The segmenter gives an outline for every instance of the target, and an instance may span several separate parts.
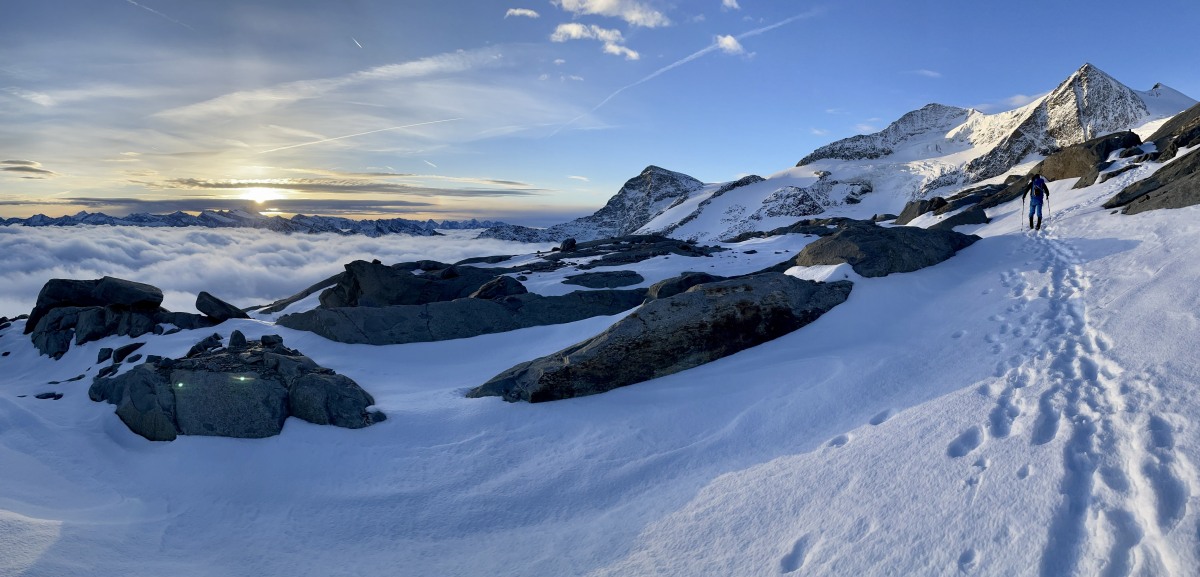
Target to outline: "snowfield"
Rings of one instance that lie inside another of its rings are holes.
[[[340,344],[258,320],[230,321],[215,328],[221,335],[282,333],[286,344],[362,384],[389,419],[363,430],[322,427],[290,418],[281,436],[259,440],[193,437],[155,444],[131,433],[107,406],[86,398],[98,349],[132,342],[121,336],[73,347],[60,362],[38,356],[19,322],[1,333],[0,412],[0,576],[319,576],[376,574],[413,576],[846,575],[1195,575],[1200,563],[1200,431],[1200,378],[1199,207],[1123,216],[1101,208],[1103,201],[1152,169],[1148,166],[1078,191],[1071,181],[1054,181],[1046,230],[1025,231],[1018,201],[990,210],[991,224],[959,228],[984,238],[952,259],[921,271],[856,281],[848,301],[791,335],[695,369],[595,396],[533,405],[463,397],[464,392],[516,363],[558,350],[601,331],[620,316],[459,340],[380,347]],[[712,258],[662,257],[634,265],[649,283],[686,269],[732,275],[786,259],[812,238],[792,236],[750,241]],[[154,338],[140,353],[179,356],[211,329]],[[536,277],[529,288],[549,295],[561,289],[552,278]],[[795,271],[795,275],[839,279],[847,270]],[[32,398],[48,390],[65,394],[59,402]]]

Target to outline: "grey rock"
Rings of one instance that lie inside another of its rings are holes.
[[[576,238],[568,238],[563,240],[559,246],[559,250],[563,252],[570,252],[574,250],[578,244]]]
[[[98,354],[96,363],[99,364],[105,362],[111,358],[113,353],[113,349],[109,347],[101,348]]]
[[[282,316],[277,322],[280,326],[313,332],[336,342],[382,345],[447,340],[508,331],[522,328],[570,322],[596,316],[616,314],[636,307],[645,299],[646,289],[577,291],[564,296],[548,297],[530,293],[489,300],[467,298],[421,305],[405,305],[374,308],[352,307],[314,310]]]
[[[527,288],[518,280],[508,276],[501,275],[484,284],[477,290],[468,296],[469,298],[482,299],[488,300],[498,298],[528,293]]]
[[[296,295],[275,301],[265,306],[254,307],[250,310],[257,309],[264,313],[269,314],[281,312],[294,303],[320,291],[327,289],[342,281],[345,273],[343,272],[321,281],[308,287]]]
[[[238,330],[234,330],[230,336],[228,347],[232,349],[235,348],[243,348],[248,346],[248,341],[242,332]]]
[[[192,357],[172,360],[155,357],[121,375],[110,378],[111,372],[97,376],[89,389],[89,397],[95,401],[106,401],[117,406],[116,412],[132,431],[151,440],[173,440],[179,434],[258,438],[278,434],[290,414],[321,424],[358,428],[386,419],[382,413],[367,410],[375,401],[352,380],[319,366],[310,359],[275,342],[267,349],[255,343],[236,351],[225,349],[197,353]]]
[[[1041,174],[1048,180],[1060,180],[1068,178],[1080,178],[1073,188],[1081,188],[1094,184],[1100,171],[1107,167],[1107,160],[1111,153],[1124,148],[1135,147],[1141,145],[1141,140],[1134,132],[1123,131],[1089,140],[1066,148],[1049,156],[1032,171]]]
[[[951,230],[955,227],[964,225],[983,224],[990,222],[990,218],[986,214],[984,209],[975,206],[957,214],[936,223],[928,227],[931,230]]]
[[[142,359],[142,354],[138,353],[132,355],[126,359],[129,363],[136,363]]]
[[[648,289],[647,298],[652,299],[667,298],[686,291],[691,288],[698,285],[725,280],[726,277],[722,277],[700,272],[684,272],[679,276],[667,279],[654,284]]]
[[[48,392],[46,393],[42,393],[35,395],[35,398],[41,400],[59,400],[65,396],[61,393],[53,392]]]
[[[146,344],[143,342],[136,342],[119,347],[113,352],[112,357],[114,363],[120,363],[126,360],[129,355]]]
[[[109,306],[123,309],[153,311],[157,309],[163,300],[163,295],[160,289],[149,285],[112,277],[104,277],[93,280],[51,279],[43,287],[26,326],[26,334],[32,332],[40,320],[52,309],[66,307],[102,307]]]
[[[174,386],[176,420],[179,434],[192,435],[225,436],[243,438],[258,438],[276,435],[281,431],[287,415],[287,389],[280,380],[262,375],[254,371],[232,372],[217,372],[193,370],[173,370],[170,379]]]
[[[1154,143],[1159,153],[1157,160],[1165,162],[1174,158],[1177,154],[1179,149],[1192,146],[1200,142],[1200,104],[1196,104],[1190,108],[1174,116],[1155,131],[1147,140]]]
[[[121,365],[118,362],[113,364],[102,368],[98,371],[97,376],[100,378],[108,377],[116,374],[119,370]]]
[[[205,291],[201,291],[198,295],[195,304],[198,311],[211,318],[218,323],[231,319],[239,319],[250,318],[247,314],[240,309],[216,297]]]
[[[215,333],[211,335],[193,345],[186,355],[186,357],[192,357],[209,351],[221,347],[222,338],[219,334]]]
[[[866,277],[877,277],[899,272],[910,272],[942,262],[979,239],[976,235],[966,235],[946,230],[931,230],[912,227],[880,227],[868,221],[853,221],[837,232],[812,242],[799,252],[793,262],[799,266],[829,265],[848,263],[857,274]]]
[[[540,402],[594,394],[675,373],[718,359],[789,333],[811,322],[847,298],[852,286],[849,282],[821,283],[799,280],[776,272],[756,276],[699,285],[677,295],[650,301],[599,335],[556,353],[515,366],[471,391],[469,397],[500,396],[508,401]]]
[[[920,216],[928,212],[934,211],[947,205],[946,199],[939,197],[932,197],[934,198],[916,200],[908,202],[897,218],[895,218],[895,224],[900,225],[905,225]]]
[[[561,284],[575,285],[590,288],[616,288],[638,284],[646,279],[634,271],[622,270],[620,271],[610,271],[586,273],[566,276]]]
[[[1150,210],[1180,208],[1200,204],[1200,151],[1192,151],[1185,156],[1176,159],[1147,178],[1132,184],[1104,203],[1104,208],[1114,208],[1124,206],[1123,213],[1128,214],[1136,214]]]
[[[418,275],[402,266],[386,266],[359,260],[345,265],[346,271],[338,283],[321,293],[320,299],[322,308],[357,307],[380,307],[396,305],[411,305],[450,300],[467,297],[496,276],[496,272],[474,267],[442,265],[442,269],[435,270],[419,269],[425,273]]]
[[[883,213],[874,215],[871,220],[875,222],[880,222],[893,221],[897,219],[899,215],[888,213]]]
[[[259,339],[263,348],[271,348],[283,345],[283,337],[279,335],[264,335]]]
[[[332,425],[349,428],[361,428],[383,420],[383,414],[378,412],[368,412],[365,408],[374,404],[374,399],[353,381],[343,375],[310,373],[297,378],[291,386],[289,400],[289,409],[294,416],[319,425]]]
[[[39,318],[36,328],[32,331],[31,340],[40,353],[49,356],[54,359],[59,359],[68,351],[72,341],[80,311],[85,309],[73,307],[61,307],[51,309]]]

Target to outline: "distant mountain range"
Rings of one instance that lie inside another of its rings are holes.
[[[729,238],[751,230],[768,230],[793,223],[797,218],[825,213],[869,219],[873,214],[898,212],[908,201],[942,195],[1004,175],[1019,165],[1036,161],[1056,151],[1110,133],[1134,129],[1174,115],[1198,103],[1193,99],[1160,83],[1146,91],[1132,90],[1091,64],[1084,64],[1048,93],[1015,110],[992,114],[933,103],[904,115],[880,132],[846,138],[821,147],[801,159],[796,166],[764,178],[752,174],[734,182],[705,184],[687,175],[652,166],[626,183],[607,205],[592,215],[543,229],[509,225],[485,230],[482,237],[535,242],[557,242],[569,237],[582,241],[633,233],[657,233],[688,240],[713,240]]]
[[[483,229],[507,226],[504,222],[485,220],[447,221],[437,222],[433,220],[419,221],[397,218],[391,219],[357,220],[339,217],[296,215],[288,219],[278,216],[268,216],[239,210],[217,211],[204,211],[196,215],[178,211],[163,215],[140,213],[119,217],[98,213],[80,212],[71,216],[51,217],[40,214],[27,218],[0,219],[0,226],[20,225],[36,227],[94,225],[152,227],[256,228],[285,233],[329,233],[375,237],[393,234],[417,236],[438,236],[437,230]]]

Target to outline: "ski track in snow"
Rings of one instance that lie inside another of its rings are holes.
[[[967,428],[947,444],[947,456],[955,459],[985,453],[987,442],[1024,434],[1032,446],[1061,442],[1063,475],[1058,484],[1062,499],[1052,518],[1037,574],[1043,577],[1078,575],[1124,576],[1136,574],[1162,576],[1191,574],[1173,558],[1165,537],[1183,520],[1196,473],[1175,450],[1175,433],[1183,418],[1162,408],[1153,374],[1129,374],[1107,355],[1112,341],[1091,322],[1084,295],[1090,283],[1078,250],[1048,223],[1043,231],[1026,231],[1029,242],[1022,248],[1035,270],[1026,279],[1017,267],[1000,275],[1000,282],[1014,301],[1006,315],[993,315],[997,330],[983,339],[999,357],[1011,347],[1029,355],[1013,354],[998,362],[995,375],[1003,385],[983,423]],[[981,455],[967,483],[971,502],[983,483],[988,460]],[[960,572],[970,572],[979,561],[976,549],[964,550],[958,561]],[[1034,473],[1028,464],[1017,471],[1018,482]],[[1070,207],[1056,218],[1090,207],[1083,204]],[[1031,311],[1036,301],[1045,301],[1045,311],[1040,314]],[[984,384],[980,393],[991,396],[989,386]],[[1043,389],[1035,399],[1031,390]]]

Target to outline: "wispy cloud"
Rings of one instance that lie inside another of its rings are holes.
[[[868,134],[878,132],[878,128],[870,124],[863,123],[855,124],[855,129],[859,132]]]
[[[523,17],[536,19],[540,17],[540,14],[534,10],[523,8],[509,8],[505,14],[505,18],[512,17]]]
[[[603,43],[603,49],[605,53],[623,56],[628,60],[638,60],[640,57],[639,53],[625,46],[623,35],[619,30],[602,28],[596,25],[586,25],[578,23],[565,23],[557,26],[549,39],[553,42],[566,42],[572,40],[590,39],[599,41]]]
[[[824,136],[829,134],[829,130],[818,128],[811,128],[810,133],[817,136]]]
[[[29,160],[5,160],[0,162],[0,171],[5,172],[12,173],[23,178],[39,179],[49,177],[58,176],[58,174],[50,170],[41,168],[41,163]]]
[[[377,133],[398,130],[461,120],[461,118],[452,118],[425,122],[361,132],[359,133],[328,138],[261,151],[260,154],[269,153],[301,147],[325,143]]]
[[[355,38],[351,36],[351,39],[358,48],[362,49],[363,47],[361,43]]]
[[[502,58],[500,52],[493,47],[478,50],[447,53],[411,61],[375,67],[341,76],[289,82],[263,88],[234,92],[197,103],[171,109],[158,113],[154,116],[174,120],[189,120],[215,116],[234,117],[257,114],[298,101],[317,98],[339,89],[362,82],[414,79],[464,72],[494,64]]]
[[[737,0],[722,0],[722,10],[740,10],[740,6]]]
[[[634,26],[652,28],[670,25],[670,21],[667,16],[644,3],[637,0],[552,0],[552,3],[567,11],[577,15],[596,15],[619,18]]]
[[[581,181],[586,182],[590,182],[590,178],[583,176],[571,175],[566,177],[569,179],[572,179]]]
[[[532,188],[520,188],[505,184],[491,188],[457,188],[425,186],[365,179],[311,179],[305,178],[283,179],[263,179],[259,180],[243,179],[216,180],[189,178],[179,178],[160,182],[137,182],[152,189],[215,190],[244,190],[252,188],[263,188],[300,193],[332,195],[349,194],[393,194],[428,197],[441,196],[470,197],[538,195],[545,191]]]
[[[659,69],[636,81],[620,88],[610,94],[588,112],[572,119],[555,130],[552,135],[558,134],[561,130],[578,121],[588,114],[593,114],[621,93],[654,79],[669,71],[684,65],[721,48],[719,38],[711,44],[689,55]],[[773,30],[801,19],[810,18],[820,14],[822,10],[813,10],[790,17],[775,23],[745,32],[733,37],[736,42],[746,38],[756,36]]]
[[[432,162],[424,159],[421,161],[423,162],[429,166],[436,169],[438,166]]]
[[[194,31],[192,27],[159,11],[134,1],[135,0],[126,0],[127,3],[152,13],[160,17],[173,23],[188,29]]]
[[[1042,94],[1033,95],[1017,94],[1009,97],[1004,100],[1004,104],[1005,104],[1011,107],[1020,107],[1028,104],[1040,98],[1046,94]]]
[[[927,69],[918,69],[909,72],[911,73],[920,76],[937,79],[938,78],[942,78],[943,75],[939,72]]]

